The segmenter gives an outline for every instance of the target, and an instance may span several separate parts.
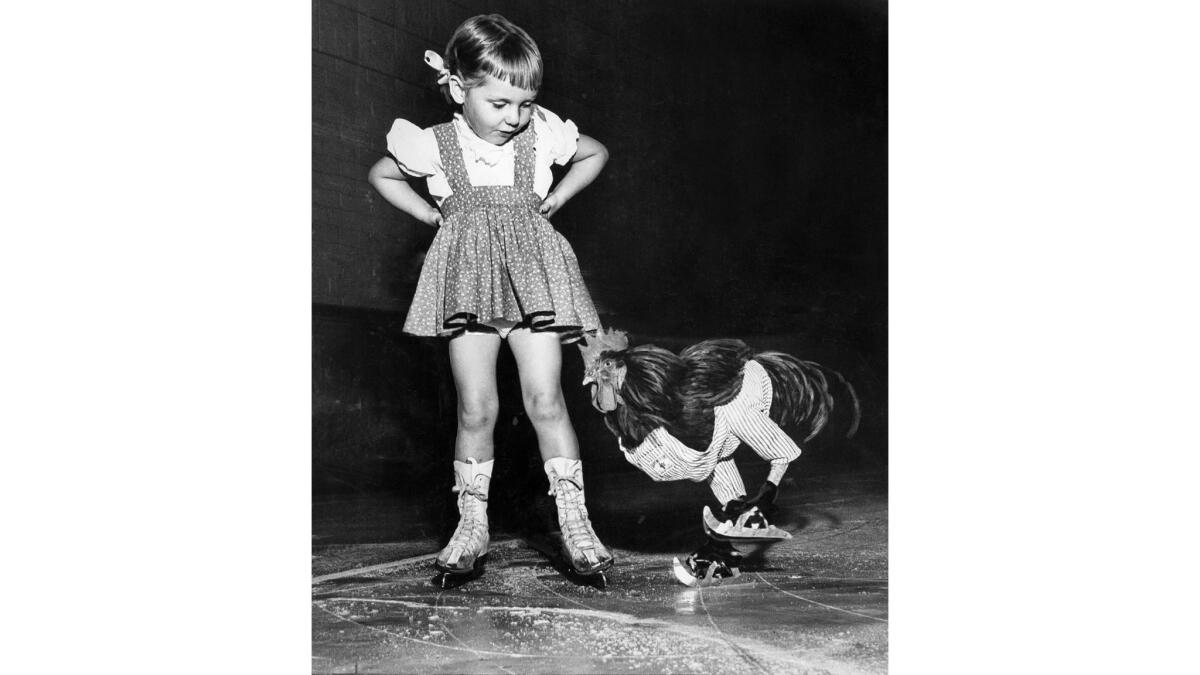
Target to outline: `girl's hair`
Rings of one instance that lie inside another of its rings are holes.
[[[542,59],[539,48],[531,37],[522,29],[498,14],[472,16],[457,28],[447,44],[444,60],[446,69],[463,80],[464,85],[469,88],[478,84],[489,75],[517,87],[534,91],[540,90],[542,79]],[[450,101],[448,87],[443,84],[443,92]]]

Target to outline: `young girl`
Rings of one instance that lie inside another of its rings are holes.
[[[496,363],[501,341],[507,341],[517,364],[525,409],[534,427],[557,510],[567,557],[577,572],[590,575],[612,566],[614,560],[593,530],[586,510],[578,442],[566,410],[560,382],[562,344],[600,326],[571,247],[547,220],[598,175],[608,159],[605,147],[535,102],[542,79],[542,60],[538,47],[526,32],[497,14],[472,17],[456,29],[447,46],[444,59],[430,51],[424,60],[437,71],[444,96],[459,109],[452,121],[424,129],[398,118],[386,138],[392,157],[379,160],[370,170],[369,181],[390,204],[439,230],[429,248],[404,330],[412,335],[449,337],[449,355],[458,397],[458,423],[454,467],[460,522],[435,564],[440,571],[453,574],[469,573],[487,550],[489,538],[486,509],[493,462],[493,432],[498,406]],[[426,203],[407,182],[412,177],[424,177],[438,208]],[[552,192],[551,164],[570,166]]]

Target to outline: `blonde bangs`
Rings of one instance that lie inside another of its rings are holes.
[[[519,46],[511,42],[503,45],[494,58],[488,59],[488,74],[496,78],[504,81],[516,87],[533,91],[539,91],[542,83],[542,60],[535,46],[531,52],[526,45],[522,45],[517,49],[508,48]]]

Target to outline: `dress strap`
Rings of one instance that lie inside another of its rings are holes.
[[[471,186],[464,161],[462,155],[462,151],[453,122],[448,122],[433,126],[445,175],[452,190],[455,194],[465,193]]]
[[[453,121],[433,126],[444,171],[452,191],[457,194],[462,194],[472,188],[455,126]],[[535,144],[537,136],[532,123],[514,139],[514,178],[513,187],[524,192],[534,193]]]
[[[513,187],[530,193],[534,192],[535,144],[537,136],[532,121],[527,127],[515,140],[516,145],[514,155],[514,178]]]

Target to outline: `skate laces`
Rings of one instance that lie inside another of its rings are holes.
[[[567,478],[559,478],[549,493],[555,495],[560,517],[560,527],[564,540],[574,547],[599,549],[603,548],[591,525],[583,498],[583,492],[579,485]]]
[[[589,520],[569,519],[561,523],[561,528],[564,538],[569,540],[576,546],[582,548],[596,548],[598,545],[598,541],[592,529]]]
[[[560,477],[555,481],[548,494],[556,496],[556,503],[561,513],[566,513],[568,518],[574,518],[587,519],[586,507],[582,499],[583,493],[582,488],[571,479]]]
[[[486,524],[482,521],[474,518],[462,517],[446,548],[449,549],[453,548],[472,549],[481,545],[487,530]]]
[[[455,485],[451,490],[459,495],[458,502],[460,513],[460,519],[457,527],[447,547],[459,546],[465,548],[480,544],[487,532],[486,511],[487,494],[479,487]]]
[[[474,551],[478,554],[483,545],[483,541],[487,534],[487,526],[484,521],[468,517],[464,514],[450,540],[444,550],[449,551],[457,548],[465,552]]]

